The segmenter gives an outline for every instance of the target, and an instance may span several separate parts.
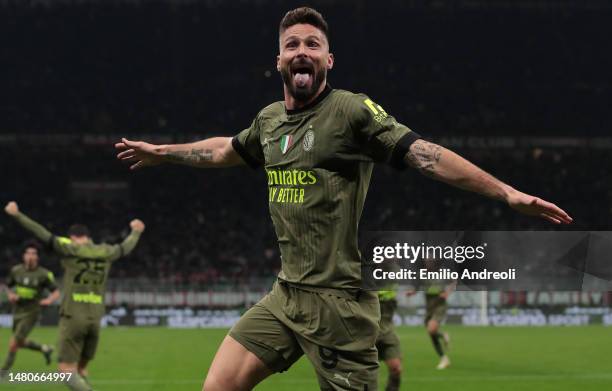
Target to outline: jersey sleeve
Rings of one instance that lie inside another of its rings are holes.
[[[57,236],[53,236],[51,240],[51,245],[54,251],[61,255],[81,258],[85,259],[94,258],[103,258],[107,256],[108,251],[102,245],[90,246],[79,245],[75,243],[69,238]]]
[[[54,275],[51,271],[47,271],[46,276],[45,284],[45,288],[52,292],[58,289],[57,284],[56,284]]]
[[[106,258],[111,262],[115,261],[124,256],[128,255],[133,251],[137,244],[140,238],[141,233],[136,231],[132,231],[124,240],[121,244],[113,245],[106,245],[108,254]]]
[[[73,256],[77,256],[79,251],[79,247],[72,242],[72,240],[66,237],[56,236],[52,236],[50,241],[50,245],[54,251],[62,255],[67,256],[71,255]]]
[[[260,139],[260,119],[259,114],[253,121],[250,127],[242,131],[232,139],[232,146],[237,153],[238,153],[246,164],[252,168],[256,168],[264,163],[264,157]]]
[[[404,156],[408,151],[411,144],[420,138],[420,136],[404,125],[397,122],[394,117],[388,115],[382,107],[374,102],[368,96],[361,94],[356,94],[351,101],[349,108],[349,118],[356,138],[364,153],[370,157],[376,162],[385,162],[396,168],[401,169],[405,168]]]
[[[53,235],[43,226],[30,218],[21,212],[20,212],[13,218],[21,225],[27,230],[33,233],[37,238],[45,243],[49,243]]]

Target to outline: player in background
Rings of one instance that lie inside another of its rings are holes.
[[[447,300],[449,296],[454,290],[456,286],[456,281],[451,282],[437,281],[432,281],[425,291],[426,309],[425,323],[427,331],[431,339],[434,349],[441,359],[436,369],[447,369],[450,365],[450,360],[448,356],[450,337],[448,333],[440,333],[440,324],[445,321],[447,309]]]
[[[428,280],[424,286],[425,306],[426,312],[424,322],[426,329],[430,337],[435,351],[441,359],[436,368],[440,370],[448,368],[451,363],[448,354],[450,343],[450,335],[446,332],[440,332],[440,326],[446,320],[447,307],[447,299],[455,290],[457,283],[456,281]],[[417,291],[411,290],[406,293],[409,296],[414,295]]]
[[[132,252],[145,228],[143,222],[137,219],[130,221],[131,233],[121,244],[114,245],[106,244],[94,244],[91,239],[88,228],[77,223],[69,228],[68,237],[55,236],[45,228],[19,211],[17,203],[9,202],[5,209],[6,213],[13,217],[20,225],[32,233],[62,257],[61,263],[64,270],[63,283],[63,296],[60,308],[58,347],[58,366],[60,371],[73,373],[67,385],[72,391],[92,391],[87,379],[87,365],[94,358],[99,339],[100,323],[105,311],[104,296],[108,274],[113,262]]]
[[[402,355],[399,337],[396,332],[393,319],[397,306],[397,288],[393,289],[378,291],[381,317],[380,322],[380,331],[376,343],[376,347],[378,351],[378,356],[380,361],[384,361],[388,369],[388,379],[385,391],[399,391],[400,389],[402,366]]]
[[[53,303],[60,297],[60,293],[56,285],[53,273],[39,265],[40,247],[35,241],[29,241],[23,246],[22,263],[12,268],[7,279],[8,295],[9,300],[13,305],[13,333],[9,342],[9,352],[0,371],[0,375],[5,375],[11,368],[15,360],[17,352],[20,348],[41,352],[48,366],[51,362],[52,347],[46,344],[40,344],[28,338],[28,336],[40,318],[41,307],[47,307]],[[50,293],[43,297],[46,292]]]
[[[288,12],[280,22],[277,67],[283,82],[284,100],[271,104],[259,112],[250,127],[233,137],[215,137],[188,144],[158,145],[124,139],[117,143],[118,157],[136,169],[168,162],[204,168],[233,166],[245,164],[255,168],[263,165],[266,171],[269,194],[269,208],[278,239],[282,262],[281,272],[271,292],[245,313],[222,342],[210,367],[203,387],[205,391],[250,390],[271,374],[287,370],[301,355],[306,355],[315,368],[321,390],[377,390],[378,359],[375,343],[379,328],[380,309],[377,295],[362,289],[361,260],[357,245],[357,230],[374,163],[387,163],[399,169],[410,166],[437,180],[496,199],[525,214],[538,216],[559,224],[571,222],[571,217],[554,204],[521,192],[500,181],[444,147],[426,141],[397,121],[367,96],[331,88],[327,83],[327,73],[335,63],[329,48],[327,23],[317,11],[305,6]]]

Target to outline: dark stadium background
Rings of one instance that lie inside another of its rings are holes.
[[[283,1],[124,1],[0,0],[0,203],[16,199],[24,212],[61,234],[75,221],[90,225],[96,241],[119,241],[131,218],[142,217],[148,228],[131,259],[115,264],[111,277],[115,282],[136,281],[204,289],[214,285],[243,285],[262,280],[272,281],[279,266],[279,256],[267,211],[265,175],[245,168],[206,171],[179,167],[163,167],[132,173],[116,160],[112,144],[122,136],[162,143],[195,140],[214,135],[233,135],[247,126],[262,107],[282,97],[282,84],[275,68],[278,22],[286,10],[300,4]],[[426,137],[448,146],[520,189],[555,202],[574,216],[573,230],[612,230],[612,141],[610,118],[612,53],[608,47],[612,31],[612,3],[604,1],[311,1],[328,19],[336,64],[328,78],[333,87],[366,93],[397,119]],[[362,229],[394,230],[440,229],[558,229],[545,222],[520,216],[503,205],[435,183],[411,171],[401,173],[383,166],[376,169],[361,225]],[[0,218],[0,276],[20,259],[19,246],[29,236],[6,217]],[[59,273],[59,265],[53,255],[45,254],[42,262]]]

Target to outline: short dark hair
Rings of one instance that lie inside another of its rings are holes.
[[[22,246],[22,254],[26,252],[28,249],[32,248],[36,250],[38,254],[39,252],[40,254],[41,248],[42,247],[39,243],[39,242],[33,239],[26,241]]]
[[[309,24],[319,29],[325,36],[329,42],[329,33],[328,24],[320,13],[314,9],[309,7],[300,7],[295,9],[288,11],[280,22],[279,35],[281,34],[290,27],[297,24]]]
[[[85,236],[90,237],[90,232],[87,226],[86,226],[82,224],[73,224],[68,230],[68,235],[71,236],[81,237]]]

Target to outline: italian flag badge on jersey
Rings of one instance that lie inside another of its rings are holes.
[[[290,149],[293,144],[293,136],[291,135],[283,135],[281,139],[280,146],[282,153],[283,154],[284,154]]]

